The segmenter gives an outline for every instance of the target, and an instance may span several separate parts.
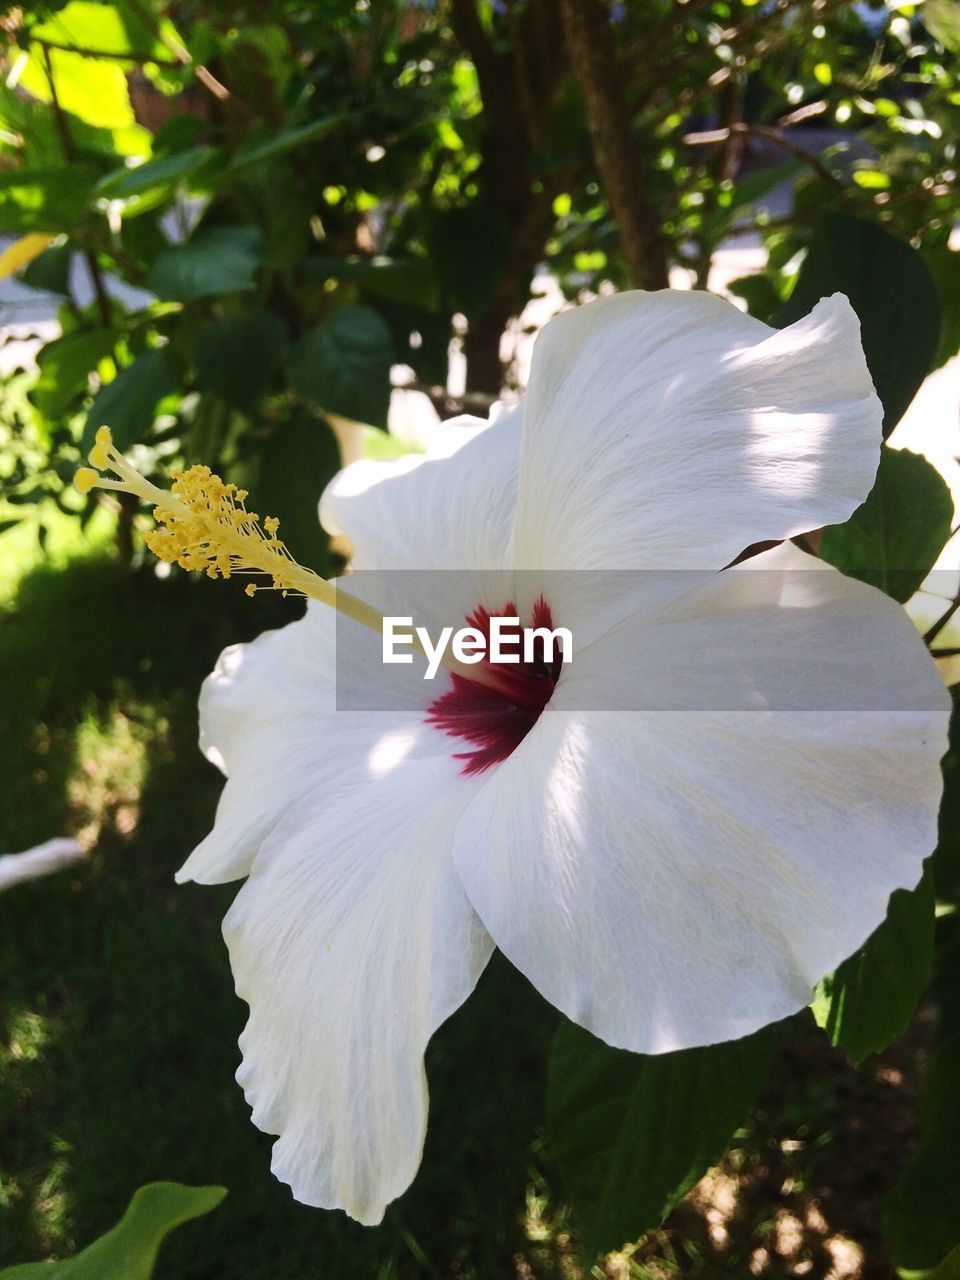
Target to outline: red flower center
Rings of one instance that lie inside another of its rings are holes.
[[[536,722],[553,693],[562,668],[562,658],[558,645],[538,636],[533,639],[533,661],[523,661],[523,646],[519,622],[515,628],[504,628],[502,633],[511,650],[519,653],[521,661],[511,663],[483,661],[478,669],[482,679],[472,680],[453,672],[451,686],[428,707],[427,722],[470,744],[470,749],[455,753],[454,758],[464,761],[463,774],[474,775],[507,758],[521,742]],[[467,624],[483,632],[489,646],[491,617],[509,618],[517,616],[516,606],[509,602],[495,615],[480,606],[467,619]],[[533,606],[531,627],[553,629],[551,608],[541,595]],[[514,629],[517,636],[517,643],[511,643]]]

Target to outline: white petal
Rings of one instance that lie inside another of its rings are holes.
[[[806,573],[809,601],[797,611],[793,641],[787,601],[771,599],[772,573],[740,574],[729,584],[741,607],[751,578],[756,582],[739,641],[749,645],[762,694],[771,697],[778,663],[791,710],[583,710],[591,677],[563,678],[538,724],[477,797],[458,828],[454,857],[470,898],[498,945],[551,1002],[607,1042],[639,1052],[660,1052],[735,1038],[793,1012],[808,1002],[815,983],[862,943],[884,917],[890,892],[917,884],[923,859],[933,851],[950,701],[916,635],[905,631],[897,605],[829,570]],[[730,617],[706,611],[683,643],[681,626],[666,626],[658,638],[672,647],[649,672],[648,690],[667,677],[677,693],[697,642],[706,646],[695,661],[732,671],[738,681],[747,665],[726,651],[736,640]],[[816,644],[829,689],[849,691],[833,709],[795,710],[817,673],[807,646]],[[580,654],[585,666],[631,655],[623,633]],[[635,662],[618,670],[624,707],[636,702],[647,671]],[[883,710],[865,710],[864,688],[872,684],[882,708],[889,678],[903,693]],[[860,646],[851,647],[842,598],[847,591],[860,628]],[[710,676],[700,691],[710,697],[722,686]]]
[[[383,667],[380,635],[338,615],[327,606],[311,603],[304,618],[279,630],[264,633],[251,643],[227,648],[203,686],[200,701],[200,743],[205,755],[228,775],[212,831],[191,854],[176,879],[218,884],[247,875],[259,845],[288,809],[311,791],[335,791],[342,772],[366,761],[374,742],[402,743],[402,755],[436,754],[440,747],[422,731],[425,706],[439,691],[420,677],[420,667]],[[394,594],[393,607],[409,613],[411,608]]]
[[[375,765],[340,776],[333,797],[317,797],[293,811],[268,839],[224,924],[238,992],[251,1006],[250,1019],[240,1041],[244,1059],[238,1074],[258,1127],[280,1135],[273,1152],[272,1169],[304,1204],[343,1208],[364,1224],[379,1223],[386,1205],[407,1187],[419,1166],[426,1124],[427,1092],[422,1057],[431,1034],[470,993],[493,948],[467,900],[452,867],[451,846],[455,823],[478,785],[460,776],[457,762],[444,758],[408,760],[374,782]]]
[[[861,350],[857,317],[842,294],[821,301],[809,316],[779,333],[702,291],[616,294],[562,314],[546,325],[536,341],[525,408],[515,537],[518,560],[526,568],[591,569],[720,569],[752,542],[782,538],[846,519],[868,494],[878,465],[882,414]]]
[[[488,421],[466,417],[445,422],[437,432],[426,454],[389,461],[363,461],[352,464],[337,475],[325,491],[320,506],[321,521],[330,534],[347,536],[352,544],[354,569],[426,570],[441,569],[494,569],[510,565],[508,554],[515,508],[517,459],[522,411],[519,405]]]
[[[333,611],[319,606],[309,609],[305,617],[279,630],[265,632],[251,643],[231,646],[221,654],[214,670],[204,682],[199,702],[201,751],[229,777],[218,806],[215,828],[198,846],[176,876],[179,882],[221,883],[247,874],[259,842],[288,806],[303,793],[304,764],[316,748],[316,727],[333,713],[335,702],[335,633]]]
[[[560,701],[568,707],[652,711],[794,710],[801,711],[928,711],[937,716],[947,703],[943,682],[905,609],[888,597],[786,542],[720,574],[702,574],[693,572],[595,575],[599,586],[623,599],[645,598],[647,609],[620,622],[594,642],[582,648],[565,675]]]

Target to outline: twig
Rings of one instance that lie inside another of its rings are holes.
[[[141,64],[149,64],[172,68],[182,65],[179,61],[146,54],[97,50],[82,46],[31,37],[33,42],[51,50],[75,54],[96,59],[108,59]]]
[[[451,395],[445,388],[418,380],[412,380],[396,386],[397,390],[420,392],[428,397],[440,416],[444,418],[455,416],[466,411],[486,414],[497,400],[496,396],[487,393],[466,391],[462,396]]]
[[[686,134],[682,140],[685,144],[693,146],[721,143],[727,140],[733,135],[762,138],[771,142],[811,167],[821,179],[839,190],[845,190],[845,184],[827,168],[820,158],[789,138],[779,129],[767,126],[740,122],[725,128]]]
[[[87,851],[75,840],[68,838],[55,838],[22,853],[0,856],[0,892],[18,884],[44,877],[87,857]]]
[[[960,596],[958,596],[950,605],[939,618],[924,634],[923,638],[925,643],[929,646],[949,623],[960,608]]]
[[[180,65],[191,68],[197,79],[213,96],[222,101],[231,98],[230,91],[205,66],[195,63],[189,51],[178,41],[170,37],[157,23],[153,14],[140,0],[128,0],[128,4],[147,28]]]

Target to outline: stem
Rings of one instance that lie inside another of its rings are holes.
[[[958,596],[940,617],[928,630],[923,637],[925,643],[929,646],[949,623],[960,608],[960,596]]]
[[[631,119],[624,92],[608,10],[602,0],[559,0],[571,63],[581,88],[594,157],[619,229],[622,249],[634,283],[638,288],[659,289],[668,286],[667,258],[660,223],[648,199],[644,172],[632,141]]]

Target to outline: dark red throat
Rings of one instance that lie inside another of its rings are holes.
[[[473,680],[453,673],[451,687],[429,706],[427,722],[471,745],[470,749],[455,753],[454,758],[464,761],[463,774],[478,774],[509,756],[533,727],[553,693],[562,668],[562,658],[557,645],[548,653],[546,643],[538,637],[532,662],[494,663],[485,660],[477,669],[481,679]],[[496,615],[481,607],[467,617],[467,624],[484,633],[489,649],[491,617],[517,617],[516,607],[509,602]],[[541,596],[534,604],[530,626],[554,629],[550,606]]]

